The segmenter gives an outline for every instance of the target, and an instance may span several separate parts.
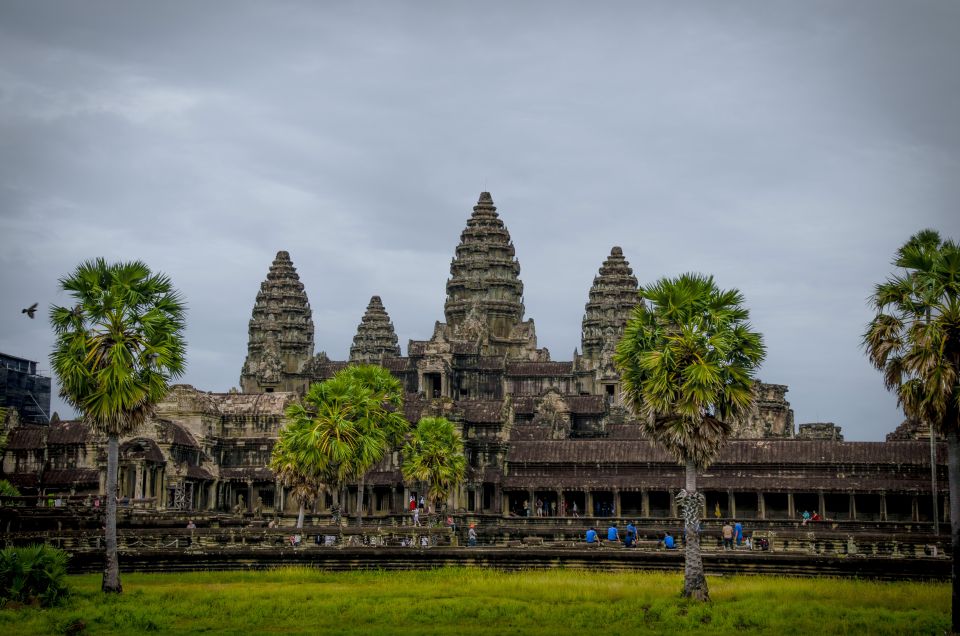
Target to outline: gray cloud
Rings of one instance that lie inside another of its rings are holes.
[[[854,439],[880,439],[902,419],[859,347],[871,286],[889,274],[892,253],[912,232],[930,226],[958,239],[960,78],[955,71],[960,9],[952,2],[672,3],[529,3],[519,7],[468,3],[162,3],[7,3],[0,7],[0,295],[0,350],[44,361],[52,339],[46,322],[22,319],[20,306],[66,302],[55,282],[85,257],[141,258],[174,278],[190,305],[188,383],[221,391],[237,383],[253,299],[277,249],[290,250],[313,305],[318,349],[343,358],[370,295],[381,294],[402,339],[427,337],[442,314],[444,287],[454,247],[479,190],[490,190],[514,239],[525,285],[527,314],[536,320],[540,343],[565,360],[579,343],[579,325],[591,279],[612,245],[620,244],[642,282],[688,270],[712,272],[722,285],[742,289],[770,349],[762,379],[787,384],[798,421],[834,420]]]

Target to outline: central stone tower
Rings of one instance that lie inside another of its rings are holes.
[[[524,321],[523,284],[519,278],[520,268],[508,230],[498,215],[489,192],[482,192],[462,234],[451,264],[451,275],[446,284],[446,300],[444,310],[446,321],[445,336],[448,340],[467,344],[475,343],[482,355],[505,355],[512,358],[542,358],[546,351],[536,349],[536,338],[533,320]]]

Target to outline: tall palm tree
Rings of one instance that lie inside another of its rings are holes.
[[[898,401],[907,416],[929,423],[931,429],[946,437],[948,448],[948,472],[952,552],[954,556],[952,568],[952,632],[960,632],[960,581],[958,577],[956,556],[960,550],[960,246],[952,240],[943,240],[935,230],[924,230],[911,237],[897,252],[893,264],[902,270],[876,286],[870,302],[877,313],[869,324],[863,340],[869,359],[875,367],[883,372],[886,388],[897,393]]]
[[[380,365],[358,365],[349,367],[336,374],[335,378],[348,383],[353,387],[355,420],[361,433],[362,442],[358,446],[352,464],[354,475],[358,482],[357,513],[358,526],[362,525],[365,475],[371,468],[382,460],[387,450],[400,444],[409,429],[409,423],[403,415],[403,388],[401,382]]]
[[[410,426],[402,414],[402,384],[386,370],[379,366],[363,365],[342,370],[326,381],[312,385],[302,400],[289,406],[286,412],[288,421],[282,451],[290,455],[300,473],[341,491],[349,480],[358,480],[358,524],[362,524],[363,481],[367,472],[382,459],[389,447],[399,445]]]
[[[742,294],[736,290],[720,290],[710,275],[684,274],[675,279],[665,278],[638,290],[641,298],[617,348],[615,361],[621,373],[624,395],[639,419],[642,430],[685,466],[685,488],[677,495],[684,517],[686,538],[684,596],[703,601],[710,600],[701,557],[698,530],[704,498],[696,489],[698,470],[703,470],[713,462],[732,430],[731,422],[747,412],[754,400],[753,377],[765,354],[762,336],[751,330]]]
[[[285,487],[289,488],[290,495],[297,501],[299,507],[296,528],[301,530],[304,522],[306,506],[311,505],[317,498],[320,492],[321,484],[321,477],[304,470],[290,444],[291,428],[284,427],[280,432],[278,440],[273,447],[269,466]]]
[[[445,501],[452,489],[458,486],[464,479],[466,468],[463,440],[451,422],[442,417],[426,417],[419,421],[410,439],[403,447],[402,473],[407,481],[427,483],[428,497],[436,503]]]
[[[147,265],[139,261],[110,264],[100,258],[80,264],[73,273],[59,280],[60,288],[69,294],[75,303],[73,307],[52,306],[50,319],[57,339],[50,358],[52,367],[59,379],[61,396],[81,413],[84,422],[108,439],[106,490],[106,560],[102,588],[104,592],[121,592],[116,533],[116,506],[119,438],[132,432],[152,414],[154,406],[167,392],[171,380],[182,375],[185,366],[184,303],[167,276],[152,273]]]

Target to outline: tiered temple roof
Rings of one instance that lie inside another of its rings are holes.
[[[287,251],[279,251],[257,296],[249,326],[248,353],[241,375],[241,385],[245,393],[268,389],[289,390],[293,387],[289,375],[300,373],[308,360],[313,356],[314,342],[314,328],[311,309],[304,288]]]
[[[582,323],[582,357],[593,362],[600,362],[605,352],[612,352],[623,333],[624,328],[638,302],[638,281],[619,246],[615,246],[600,268],[591,288]]]
[[[484,322],[491,335],[504,338],[509,337],[512,327],[523,320],[524,308],[522,303],[523,285],[519,277],[520,269],[509,233],[498,215],[489,192],[482,192],[465,229],[451,264],[451,277],[446,284],[447,296],[444,311],[448,325],[455,330],[463,326],[469,317],[475,317]]]
[[[372,364],[380,363],[382,359],[399,357],[401,353],[394,327],[379,296],[373,296],[359,325],[350,350],[350,361],[355,363]]]

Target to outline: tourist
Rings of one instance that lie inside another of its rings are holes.
[[[743,528],[742,524],[738,521],[736,521],[734,526],[736,546],[739,547],[743,544]]]
[[[563,499],[561,505],[561,512],[562,516],[566,517],[567,516],[568,508],[568,503],[566,499]]]
[[[475,524],[471,523],[468,530],[468,547],[475,547],[477,544],[477,534],[475,528]]]
[[[811,519],[811,515],[809,511],[808,510],[804,510],[802,514],[802,525],[807,525],[807,524]]]
[[[425,507],[425,500],[423,495],[422,494],[419,498],[418,508],[422,511]]]
[[[586,533],[586,542],[589,544],[599,544],[600,542],[596,528],[590,527]]]
[[[619,534],[615,523],[610,525],[607,532],[607,540],[611,542],[619,542],[620,540]]]
[[[671,535],[668,530],[665,534],[663,541],[664,547],[668,550],[672,550],[676,548],[675,540]]]
[[[634,547],[637,537],[637,530],[632,522],[627,525],[626,529],[626,533],[624,541],[626,547]]]
[[[579,518],[580,514],[579,516],[578,506],[576,501],[574,501],[572,505],[572,511],[573,517]]]
[[[723,542],[724,550],[732,550],[733,546],[734,530],[733,525],[732,527],[728,521],[722,528],[722,538]]]
[[[531,513],[529,504],[529,500],[525,499],[523,503],[523,516],[526,517],[530,517]]]
[[[556,501],[552,501],[550,504],[550,516],[556,517],[557,515],[557,505]]]
[[[187,524],[186,527],[188,529],[196,529],[196,525],[192,519],[190,519]]]
[[[418,508],[414,508],[413,513],[413,525],[416,526],[421,526],[420,517],[420,509]]]
[[[539,497],[536,501],[536,511],[537,517],[543,517],[543,502]]]
[[[416,499],[414,495],[410,495],[409,500],[408,507],[409,505],[409,509],[412,513],[416,508],[417,506],[416,503]]]
[[[822,519],[818,512],[815,511],[812,515],[810,520],[814,522],[818,522],[822,520]]]

